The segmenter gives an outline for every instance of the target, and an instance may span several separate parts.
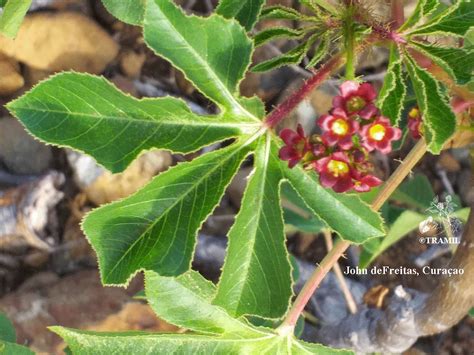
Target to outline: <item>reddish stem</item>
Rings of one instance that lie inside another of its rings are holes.
[[[266,126],[270,128],[274,127],[292,111],[295,109],[298,104],[302,101],[318,86],[334,71],[344,63],[341,54],[335,56],[323,65],[320,68],[313,76],[304,83],[300,89],[295,92],[285,101],[274,109],[267,117],[265,121]]]

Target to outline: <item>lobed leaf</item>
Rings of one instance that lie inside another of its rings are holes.
[[[407,88],[404,81],[402,63],[401,59],[393,45],[392,45],[390,53],[390,59],[383,85],[379,95],[377,104],[383,115],[387,116],[390,120],[392,125],[398,125],[403,111]]]
[[[284,27],[273,27],[264,30],[258,33],[254,36],[254,40],[255,46],[260,46],[272,40],[280,38],[297,39],[301,38],[304,34],[304,31],[300,29],[295,29]]]
[[[212,15],[206,18],[194,16],[188,16],[170,0],[148,0],[144,23],[144,35],[145,41],[154,52],[168,60],[176,67],[206,96],[213,101],[223,110],[231,112],[236,116],[250,117],[257,121],[256,117],[245,108],[238,98],[238,85],[249,65],[253,47],[252,41],[248,38],[244,30],[237,22],[226,19],[218,15]]]
[[[138,332],[110,333],[102,333],[82,331],[59,327],[49,328],[64,339],[75,354],[110,354],[111,349],[118,354],[255,354],[259,353],[274,354],[333,354],[346,355],[352,352],[340,350],[334,350],[318,344],[309,344],[298,340],[291,334],[281,336],[272,330],[267,328],[253,326],[243,319],[234,319],[220,307],[210,304],[210,297],[215,288],[195,272],[189,272],[177,278],[162,277],[152,272],[146,272],[147,295],[152,307],[157,313],[159,317],[184,325],[198,332],[183,334],[157,334]],[[201,328],[205,333],[200,332]]]
[[[0,341],[11,342],[13,343],[16,342],[16,333],[14,327],[12,323],[7,317],[5,314],[0,312]]]
[[[441,150],[444,144],[451,136],[455,132],[456,118],[449,105],[446,95],[442,91],[441,84],[436,80],[426,71],[418,66],[411,57],[407,56],[406,66],[409,72],[419,107],[421,111],[423,118],[424,135],[428,145],[428,149],[434,154],[438,154]]]
[[[317,65],[325,56],[328,53],[330,44],[330,38],[329,34],[327,34],[323,36],[317,47],[311,59],[306,66],[306,68],[311,68]]]
[[[158,316],[170,323],[193,331],[210,334],[221,334],[227,332],[239,332],[246,333],[252,329],[243,322],[231,317],[223,308],[210,304],[216,293],[215,285],[206,280],[197,272],[191,270],[177,277],[165,277],[151,271],[145,272],[146,297],[151,307]]]
[[[474,25],[474,3],[470,0],[458,0],[457,3],[449,7],[443,12],[425,24],[408,33],[411,35],[424,35],[443,34],[459,36],[464,36],[469,29]]]
[[[384,235],[383,222],[379,214],[373,211],[367,204],[363,202],[356,195],[346,194],[338,194],[329,189],[325,189],[319,184],[317,176],[313,171],[309,172],[304,170],[297,165],[294,169],[285,169],[285,176],[288,181],[316,216],[325,222],[327,226],[339,234],[344,239],[357,244],[364,243],[367,239]]]
[[[264,0],[220,0],[215,12],[226,18],[235,18],[247,31],[251,31],[255,24],[265,2]]]
[[[101,0],[104,6],[113,16],[126,23],[134,25],[142,25],[144,18],[146,2],[148,0]]]
[[[2,3],[3,9],[0,15],[0,33],[6,36],[11,38],[15,37],[26,14],[31,4],[32,0],[8,0]]]
[[[447,72],[458,84],[462,85],[467,83],[472,79],[474,68],[474,50],[461,48],[448,48],[429,45],[417,42],[412,42],[411,44],[422,53],[426,55]]]
[[[413,12],[410,16],[399,29],[399,32],[417,25],[421,19],[428,16],[436,10],[439,5],[439,0],[419,0]]]
[[[400,185],[390,197],[391,200],[406,204],[421,211],[424,211],[431,206],[430,205],[435,195],[429,180],[425,175],[418,174],[411,179],[407,181]]]
[[[225,308],[233,317],[248,314],[269,318],[280,318],[285,314],[288,308],[292,294],[291,266],[285,244],[285,236],[283,232],[283,223],[279,187],[282,175],[276,148],[271,142],[270,136],[266,135],[261,138],[255,152],[255,165],[243,197],[242,206],[228,235],[229,241],[227,256],[220,279],[217,293],[214,303]]]
[[[144,150],[154,148],[168,149],[175,152],[188,153],[217,141],[237,136],[246,131],[250,132],[258,129],[253,120],[235,117],[224,114],[219,117],[201,116],[192,113],[182,100],[169,97],[138,100],[121,92],[104,78],[79,73],[61,73],[41,83],[24,96],[8,104],[7,108],[22,122],[29,132],[44,141],[60,146],[65,146],[82,151],[92,156],[101,164],[113,172],[121,172]]]
[[[259,63],[251,68],[251,71],[256,72],[263,72],[275,69],[285,65],[296,65],[300,63],[303,59],[310,47],[314,42],[316,38],[314,35],[307,40],[285,53],[265,61]]]
[[[405,210],[395,221],[391,226],[386,236],[382,239],[377,241],[377,246],[373,247],[373,251],[369,255],[364,257],[364,259],[361,263],[360,267],[366,267],[376,259],[380,255],[391,246],[407,235],[409,233],[414,230],[418,228],[419,224],[427,218],[424,215],[413,211]]]
[[[266,7],[261,11],[259,19],[273,19],[294,20],[298,20],[303,16],[299,12],[291,8],[280,5]]]
[[[242,161],[250,153],[250,145],[245,142],[238,142],[228,147],[203,155],[190,162],[183,163],[159,175],[143,188],[133,195],[120,201],[100,207],[87,215],[82,226],[98,256],[103,284],[124,285],[140,269],[153,270],[164,276],[179,275],[189,269],[195,244],[195,239],[198,229],[220,200],[227,186],[239,167]]]

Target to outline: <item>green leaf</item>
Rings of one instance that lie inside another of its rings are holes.
[[[279,38],[286,38],[299,39],[304,35],[304,31],[301,29],[295,29],[284,27],[273,27],[264,30],[258,33],[254,36],[254,40],[255,46],[260,46],[269,41]]]
[[[227,332],[246,332],[251,330],[249,326],[238,320],[232,317],[221,307],[212,305],[211,302],[215,295],[216,289],[212,283],[206,280],[198,273],[194,271],[189,271],[177,277],[164,277],[154,272],[148,271],[145,273],[146,295],[150,305],[159,317],[177,326],[198,332],[210,334],[221,334]]]
[[[411,16],[410,16],[400,28],[399,31],[402,31],[406,29],[410,28],[414,26],[424,17],[428,16],[435,11],[439,4],[439,0],[419,0],[415,9]]]
[[[0,33],[6,36],[11,38],[15,37],[26,14],[31,4],[32,0],[9,0],[3,3],[3,10],[0,16]]]
[[[316,174],[312,171],[304,171],[301,167],[297,166],[292,169],[285,169],[285,176],[309,208],[333,230],[339,234],[344,239],[359,244],[370,238],[384,235],[383,222],[379,214],[375,212],[365,203],[360,200],[356,195],[342,194],[335,193],[332,190],[323,188],[319,183]]]
[[[474,308],[471,308],[469,312],[469,316],[474,318]]]
[[[383,115],[387,116],[390,120],[392,125],[398,125],[403,111],[407,89],[404,81],[402,65],[401,59],[394,45],[391,45],[390,60],[382,89],[379,94],[378,101],[378,105]]]
[[[7,318],[5,314],[0,312],[0,341],[3,341],[15,343],[16,341],[16,333],[13,325],[9,319]]]
[[[286,182],[282,184],[282,199],[284,218],[285,224],[289,224],[304,232],[311,233],[318,233],[327,226],[322,220],[315,216],[302,199],[289,183]]]
[[[266,7],[262,10],[260,15],[260,19],[275,19],[294,20],[298,20],[304,16],[297,11],[291,8],[279,5],[272,6]]]
[[[426,211],[429,207],[435,196],[433,189],[429,180],[425,175],[419,174],[412,177],[414,178],[408,180],[399,186],[396,190],[390,197],[391,200],[406,204],[421,211]]]
[[[214,303],[223,307],[233,316],[238,316],[248,314],[269,318],[279,318],[285,314],[288,308],[292,292],[291,268],[285,244],[285,236],[283,232],[283,221],[280,200],[279,185],[282,178],[282,174],[276,148],[271,142],[271,137],[267,135],[262,137],[255,152],[255,166],[244,195],[240,211],[228,236],[229,240],[228,253],[219,283],[217,295]]]
[[[105,79],[86,74],[70,73],[63,73],[39,84],[30,92],[6,106],[19,119],[32,134],[44,141],[60,146],[67,146],[91,155],[101,164],[113,172],[121,172],[144,150],[154,148],[168,149],[175,152],[189,153],[216,141],[238,136],[244,132],[249,133],[258,129],[253,120],[242,118],[235,118],[225,114],[219,117],[201,116],[192,113],[182,100],[169,97],[138,100],[121,92]]]
[[[330,38],[329,34],[322,36],[320,43],[318,44],[313,56],[306,66],[306,68],[311,68],[317,65],[325,56],[328,53],[330,44]]]
[[[420,27],[410,32],[409,35],[424,35],[445,34],[459,36],[464,36],[469,29],[474,25],[474,2],[467,0],[459,0],[456,4],[451,6],[445,11],[436,17]]]
[[[257,121],[260,121],[244,107],[237,97],[238,93],[238,85],[249,65],[254,43],[247,36],[244,29],[234,21],[226,19],[218,15],[212,15],[206,18],[185,15],[171,0],[148,0],[144,24],[144,35],[145,41],[155,53],[170,61],[176,67],[182,71],[186,77],[190,81],[206,96],[217,104],[221,109],[231,112],[237,116],[250,117]]]
[[[0,341],[0,354],[13,355],[34,355],[35,353],[26,347],[13,343],[9,342],[5,342],[1,340]]]
[[[426,55],[442,68],[455,79],[458,84],[466,84],[472,79],[474,68],[474,50],[470,49],[456,48],[445,48],[431,45],[427,45],[417,42],[412,42],[416,49],[420,50],[424,54]]]
[[[422,221],[426,219],[426,216],[412,211],[405,210],[390,227],[390,229],[385,238],[383,238],[370,256],[370,258],[362,263],[361,267],[366,267],[387,249],[394,244],[404,237],[413,230],[417,229],[419,225]]]
[[[314,42],[317,37],[313,36],[312,37],[295,47],[287,52],[275,57],[265,61],[259,63],[251,68],[251,71],[256,72],[263,72],[275,69],[285,65],[296,65],[300,63],[303,59],[310,47]]]
[[[161,174],[132,196],[117,202],[98,208],[87,215],[83,223],[83,228],[98,256],[103,284],[124,285],[139,269],[153,270],[165,276],[178,275],[189,269],[194,248],[197,230],[219,202],[227,186],[243,160],[250,153],[249,142],[238,142],[226,148],[203,155],[190,162],[182,163]]]
[[[446,95],[442,90],[441,84],[430,74],[425,70],[421,68],[406,54],[407,59],[406,64],[413,86],[419,107],[423,117],[423,123],[425,138],[427,141],[429,151],[435,154],[439,154],[445,142],[451,137],[455,130],[456,120],[454,113],[452,112]]]
[[[265,2],[264,0],[220,0],[215,12],[226,18],[235,18],[247,31],[251,31],[255,24],[262,8]]]
[[[210,304],[210,300],[214,291],[214,286],[204,279],[197,272],[189,272],[177,278],[173,278],[160,276],[153,272],[147,272],[145,281],[150,304],[159,317],[187,328],[195,333],[181,334],[155,334],[139,332],[109,333],[88,332],[59,327],[49,328],[62,337],[74,352],[83,355],[110,354],[111,349],[118,354],[259,354],[338,354],[343,355],[352,353],[345,351],[331,349],[318,344],[309,344],[298,340],[291,334],[279,335],[271,329],[253,326],[242,318],[234,319],[221,307]]]
[[[142,25],[144,19],[145,9],[145,5],[147,0],[102,0],[102,2],[105,7],[113,16],[126,23],[134,25]]]

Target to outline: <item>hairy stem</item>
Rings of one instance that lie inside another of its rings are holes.
[[[355,40],[354,35],[354,28],[353,24],[354,8],[351,2],[347,9],[347,14],[344,23],[344,41],[346,58],[345,75],[346,80],[355,80],[355,51],[354,44]]]
[[[282,333],[287,333],[293,330],[300,314],[304,309],[310,298],[325,276],[352,243],[343,240],[339,240],[324,258],[308,280],[297,297],[291,308],[281,325],[278,327],[277,332]],[[402,163],[389,178],[379,191],[371,206],[374,211],[379,210],[383,204],[387,201],[390,196],[410,172],[427,151],[427,147],[424,139],[420,139],[416,145],[411,150]]]
[[[357,313],[357,306],[355,301],[348,287],[340,267],[338,263],[335,263],[333,267],[333,271],[335,274],[338,282],[347,304],[349,311],[353,314]],[[323,233],[326,245],[328,252],[333,248],[333,243],[331,235],[331,231],[328,229],[323,229]]]
[[[322,66],[320,68],[313,76],[304,83],[300,89],[295,92],[285,101],[274,109],[267,117],[265,121],[266,126],[270,128],[274,127],[292,111],[295,109],[298,104],[302,101],[318,86],[343,64],[343,60],[342,55],[338,54],[332,58]]]

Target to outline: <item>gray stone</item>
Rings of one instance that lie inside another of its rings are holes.
[[[18,120],[11,118],[0,119],[0,160],[10,172],[18,174],[31,174],[35,175],[43,173],[50,167],[52,160],[52,151],[50,147],[36,140],[29,134],[25,130]]]

